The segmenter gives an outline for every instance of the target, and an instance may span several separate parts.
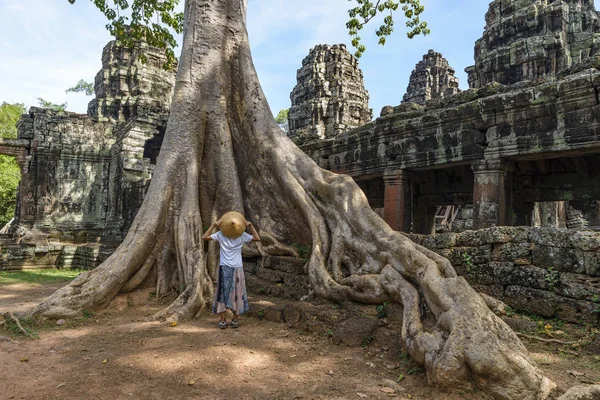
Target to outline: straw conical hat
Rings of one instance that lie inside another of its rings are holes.
[[[245,221],[245,217],[240,213],[235,211],[231,211],[224,214],[221,218],[221,224],[219,227],[222,233],[226,236],[230,238],[236,238],[242,235],[246,228]]]

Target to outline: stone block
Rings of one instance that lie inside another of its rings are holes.
[[[533,257],[533,264],[541,268],[546,268],[553,267],[555,271],[578,273],[585,273],[584,252],[574,249],[536,245],[532,251]]]
[[[557,318],[570,322],[591,324],[598,325],[598,313],[593,312],[597,309],[597,304],[588,301],[565,298],[558,296],[557,297],[556,301],[558,305],[556,315]]]
[[[438,253],[447,258],[448,258],[452,265],[456,266],[466,264],[465,253],[470,256],[470,262],[474,264],[487,264],[491,258],[491,245],[483,245],[485,246],[473,247],[456,247],[448,249],[440,249]]]
[[[561,296],[574,299],[591,301],[595,295],[600,295],[600,277],[593,277],[580,274],[566,273],[562,273],[559,282],[556,286],[556,293]]]
[[[496,299],[504,301],[505,297],[506,297],[505,292],[505,287],[502,285],[483,285],[475,284],[477,285],[472,285],[473,289],[479,292],[484,293],[495,298]]]
[[[458,235],[455,233],[443,233],[445,234],[429,235],[419,235],[421,240],[417,243],[432,250],[437,249],[448,249],[454,247],[456,243]],[[411,239],[414,235],[411,235]]]
[[[538,245],[554,247],[565,248],[573,247],[572,246],[571,238],[574,232],[563,229],[551,228],[531,228],[529,231],[528,240],[532,243]]]
[[[544,317],[553,317],[557,310],[556,295],[548,291],[518,286],[507,286],[506,288],[504,301],[510,306],[519,310],[531,312]]]
[[[304,268],[306,262],[303,258],[295,257],[271,256],[266,258],[263,265],[265,268],[274,269],[283,272],[291,274],[300,275],[306,275]]]
[[[476,275],[476,280],[479,285],[505,285],[510,279],[516,267],[510,262],[492,262],[482,265],[477,265],[473,268]]]
[[[297,275],[275,270],[262,267],[259,264],[255,270],[255,273],[258,278],[263,279],[272,283],[285,285],[289,287],[294,290],[300,290],[306,292],[308,291],[308,280],[307,276],[301,275]]]
[[[515,266],[510,277],[505,282],[506,285],[514,285],[522,287],[527,287],[544,290],[548,289],[548,282],[545,280],[548,273],[547,269],[539,268],[533,265],[527,265],[523,266]]]
[[[475,245],[479,246],[485,244],[494,244],[514,242],[526,242],[528,229],[525,227],[500,226],[473,231],[464,232],[460,234],[456,240],[456,245],[461,246],[471,246]]]
[[[585,251],[593,251],[600,250],[600,235],[598,232],[586,231],[570,231],[569,234],[569,240],[573,247]]]
[[[600,276],[600,252],[584,252],[584,257],[585,273],[589,275],[596,276]]]
[[[530,243],[504,243],[500,244],[493,244],[491,258],[494,261],[511,261],[517,259],[531,259],[531,247],[532,247]]]

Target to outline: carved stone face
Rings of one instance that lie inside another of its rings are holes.
[[[231,211],[224,214],[221,218],[221,224],[219,228],[224,235],[230,238],[236,238],[242,235],[246,228],[245,221],[245,217],[240,213],[235,211]]]

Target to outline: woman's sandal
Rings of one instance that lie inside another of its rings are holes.
[[[227,325],[226,321],[220,321],[218,325],[219,329],[224,329],[228,326]]]
[[[231,324],[231,328],[235,328],[234,329],[239,327],[239,322],[236,320],[232,320],[230,326]]]

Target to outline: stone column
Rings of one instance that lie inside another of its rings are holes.
[[[473,221],[473,225],[474,229],[480,229],[495,226],[503,226],[509,223],[508,219],[511,193],[510,187],[511,179],[507,177],[508,165],[504,160],[498,159],[491,160],[480,160],[473,162],[472,166],[474,173],[474,179],[473,202],[474,206]]]
[[[383,177],[385,186],[384,199],[384,219],[392,229],[405,232],[410,232],[412,223],[413,192],[412,175],[411,171],[399,170],[389,170],[385,172]]]

